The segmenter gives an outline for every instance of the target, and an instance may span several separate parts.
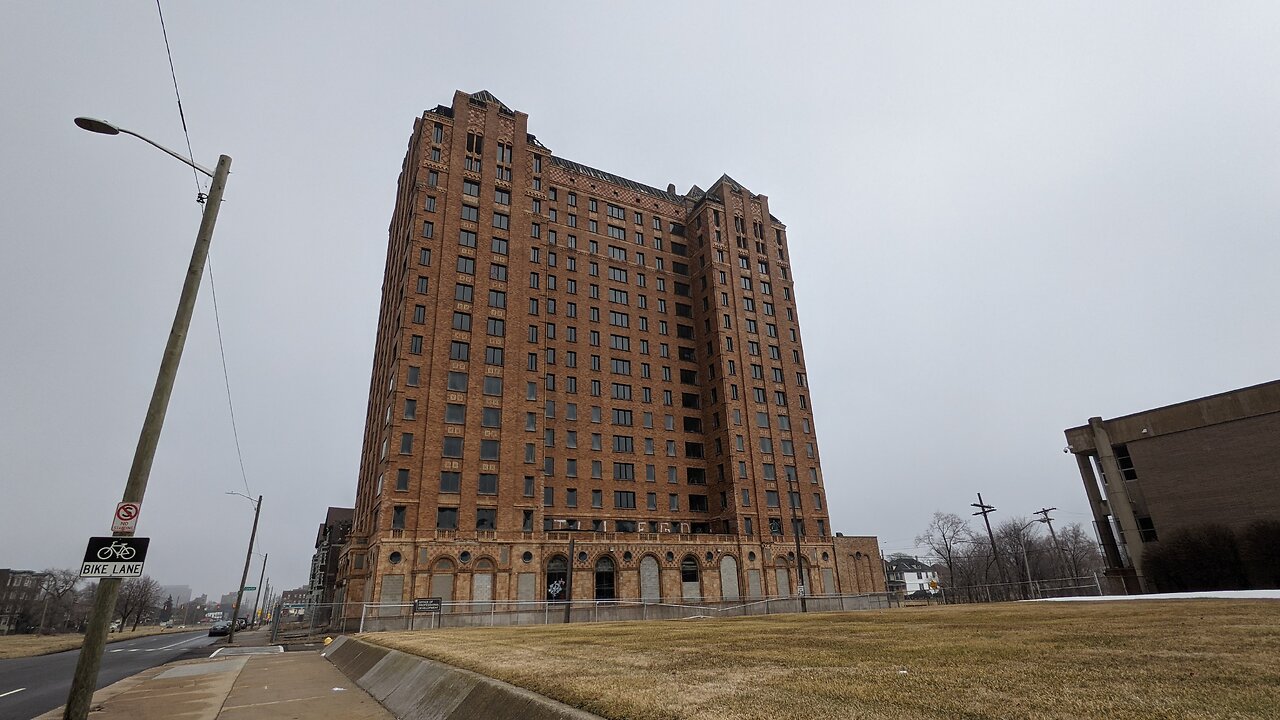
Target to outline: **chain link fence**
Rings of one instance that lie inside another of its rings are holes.
[[[1087,576],[1070,577],[1003,583],[981,584],[940,589],[928,598],[920,598],[931,603],[985,603],[1070,597],[1099,596],[1110,594],[1125,594],[1122,582],[1116,589],[1114,579],[1095,574]]]
[[[414,612],[414,603],[368,603],[279,605],[271,623],[275,642],[300,642],[345,633],[472,627],[537,625],[565,623],[755,616],[784,613],[857,611],[923,604],[981,603],[1124,594],[1123,585],[1113,578],[1096,575],[944,588],[919,598],[902,592],[773,597],[736,601],[687,600],[680,603],[632,600],[520,601],[442,601],[438,612]]]
[[[414,612],[414,603],[351,603],[344,610],[341,604],[284,606],[276,613],[275,632],[279,642],[301,642],[313,638],[342,633],[472,627],[536,625],[565,623],[755,616],[781,613],[855,611],[901,606],[902,600],[897,593],[871,593],[852,595],[821,595],[804,597],[769,597],[740,602],[689,601],[674,603],[633,600],[517,601],[442,601],[439,612]]]

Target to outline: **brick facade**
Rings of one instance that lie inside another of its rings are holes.
[[[861,587],[861,581],[843,581],[826,505],[784,226],[770,214],[767,197],[751,193],[727,176],[681,196],[557,157],[527,131],[527,115],[509,109],[489,93],[455,93],[452,106],[439,106],[416,119],[400,178],[390,235],[351,542],[340,559],[340,595],[349,603],[448,595],[455,599],[543,599],[573,539],[574,597],[728,598],[793,593],[796,535],[813,571],[809,591],[831,593]],[[595,587],[594,572],[613,565],[613,590]]]

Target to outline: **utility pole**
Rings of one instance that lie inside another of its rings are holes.
[[[266,599],[262,604],[262,613],[265,615],[269,613],[273,603],[271,580],[270,578],[266,578],[266,590],[265,594],[260,596]],[[259,622],[259,626],[263,623]]]
[[[571,621],[573,575],[575,540],[574,535],[570,534],[568,553],[568,560],[566,576],[566,603],[564,611],[564,623],[568,625]]]
[[[801,547],[801,538],[803,526],[803,522],[799,517],[800,493],[798,489],[798,479],[788,478],[788,485],[789,502],[791,506],[793,531],[795,538],[795,547],[797,578],[797,592],[799,596],[801,611],[807,614],[807,603],[806,599],[807,589],[805,580],[803,558]]]
[[[213,178],[208,194],[198,199],[204,203],[204,210],[178,304],[121,501],[142,503],[194,309],[229,171],[232,158],[220,155],[216,170],[212,172],[140,135],[98,120],[78,118],[77,125],[92,132],[111,135],[123,132],[139,138]],[[77,662],[63,715],[65,720],[85,720],[89,712],[109,628],[121,582],[121,578],[103,578],[98,583],[82,646]],[[134,532],[114,533],[118,537],[132,537]]]
[[[998,549],[995,541],[993,532],[989,520],[988,514],[996,511],[996,507],[985,504],[980,493],[977,494],[978,502],[970,505],[980,510],[971,514],[974,515],[981,515],[982,514],[993,552],[993,557],[999,570],[1002,581],[1007,587],[1009,583],[1006,570],[1000,560]]]
[[[1038,521],[1047,525],[1052,541],[1062,563],[1064,572],[1069,572],[1070,570],[1065,553],[1062,549],[1057,539],[1052,524],[1052,519],[1048,513],[1057,509],[1056,507],[1044,508],[1034,513],[1043,517]]]
[[[255,596],[254,608],[250,618],[250,625],[256,627],[258,623],[257,616],[260,600],[262,599],[264,590],[265,571],[267,564],[269,553],[264,553],[263,558],[264,558],[259,582]]]
[[[228,644],[233,644],[239,611],[252,557],[262,500],[262,495],[259,495],[255,505],[255,512],[250,539],[241,580],[237,591],[235,604],[233,605],[231,623],[228,635]]]

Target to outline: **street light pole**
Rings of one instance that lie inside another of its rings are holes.
[[[257,615],[260,601],[262,598],[264,589],[265,571],[270,553],[263,553],[263,563],[260,578],[255,595],[255,601],[253,611],[251,615],[251,625],[257,627]]]
[[[111,135],[125,133],[143,140],[212,178],[191,258],[175,315],[121,501],[142,503],[191,320],[232,158],[220,155],[216,170],[212,172],[136,133],[124,130],[104,121],[87,118],[75,118],[76,125],[92,132]],[[116,602],[120,584],[120,578],[103,578],[98,585],[64,712],[64,720],[86,720],[97,680],[110,621]],[[130,537],[134,532],[115,533],[118,537]]]
[[[243,598],[244,586],[247,581],[257,531],[262,500],[261,494],[255,503],[255,513],[247,552],[241,580],[237,591],[235,603],[232,610],[232,617],[227,640],[228,644],[233,644],[241,603]],[[230,492],[226,494],[240,495],[242,497],[249,497],[239,493]]]

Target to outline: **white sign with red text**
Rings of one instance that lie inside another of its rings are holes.
[[[114,514],[111,531],[113,534],[122,533],[131,533],[135,532],[137,521],[140,514],[140,503],[134,502],[119,502]]]

